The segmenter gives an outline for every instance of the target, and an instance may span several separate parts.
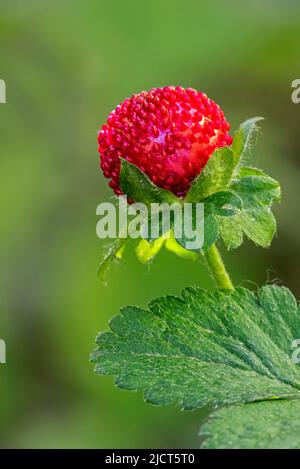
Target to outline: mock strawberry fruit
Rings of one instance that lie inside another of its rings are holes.
[[[101,167],[105,176],[111,180],[109,184],[117,195],[123,194],[119,185],[121,157],[135,165],[146,174],[155,185],[173,192],[177,197],[184,197],[188,190],[192,181],[199,175],[216,148],[232,144],[232,138],[228,132],[230,127],[220,107],[203,93],[190,88],[168,86],[163,88],[155,88],[149,91],[134,95],[117,106],[115,110],[111,112],[106,123],[99,132],[98,139]]]

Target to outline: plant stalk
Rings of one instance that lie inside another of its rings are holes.
[[[219,251],[215,244],[204,254],[207,265],[212,277],[215,282],[217,287],[221,289],[227,289],[234,290],[234,286],[226,269]]]

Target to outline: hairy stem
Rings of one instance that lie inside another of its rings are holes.
[[[210,272],[218,288],[234,290],[234,287],[231,280],[229,275],[226,269],[219,251],[214,243],[205,255],[206,261]]]

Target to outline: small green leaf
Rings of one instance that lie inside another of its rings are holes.
[[[192,219],[190,223],[195,228],[195,232],[198,236],[198,242],[191,247],[191,241],[196,241],[196,235],[192,240],[185,235],[185,231],[183,230],[183,237],[176,237],[177,242],[185,249],[205,253],[219,238],[219,218],[226,217],[231,217],[240,212],[242,208],[242,202],[239,196],[233,192],[229,191],[222,191],[214,194],[203,200],[204,212],[204,218],[202,228],[204,232],[203,237],[201,235],[201,226],[196,224],[196,213],[195,204],[193,204],[193,210],[191,213]]]
[[[224,219],[218,218],[220,236],[228,249],[234,249],[240,246],[243,241],[243,233],[251,240],[258,245],[262,247],[269,247],[276,232],[276,220],[270,209],[271,205],[275,202],[280,202],[281,196],[281,191],[279,183],[256,168],[246,167],[240,167],[237,179],[234,179],[229,186],[229,190],[236,194],[242,201],[242,210],[229,219]]]
[[[216,150],[209,160],[199,176],[194,180],[188,193],[184,201],[187,202],[201,202],[202,200],[215,193],[226,189],[231,179],[233,172],[233,155],[231,151],[227,146]]]
[[[160,188],[153,184],[145,173],[141,171],[138,167],[128,162],[124,159],[122,159],[120,177],[120,186],[122,190],[128,197],[136,202],[140,202],[148,205],[152,203],[161,203],[166,202],[170,204],[180,200],[175,195],[168,191]]]
[[[154,257],[158,254],[164,245],[166,249],[180,257],[191,260],[195,260],[199,257],[197,253],[183,248],[175,239],[172,233],[166,233],[166,235],[159,238],[150,242],[144,239],[140,240],[138,245],[136,248],[136,253],[139,260],[144,264],[152,261]]]
[[[221,207],[217,208],[212,203],[204,203],[203,208],[204,209],[202,213],[197,212],[196,204],[193,204],[190,218],[186,216],[182,225],[182,236],[180,237],[175,235],[176,242],[185,249],[198,253],[199,252],[205,253],[219,238],[218,223],[215,214],[215,212],[221,211]],[[186,222],[194,230],[191,234],[189,229],[187,227]],[[221,203],[221,199],[217,202]],[[225,201],[224,197],[223,201]]]
[[[127,240],[127,238],[117,238],[108,248],[107,252],[102,260],[98,269],[98,273],[97,274],[100,280],[105,284],[106,284],[107,275],[111,265],[115,260],[120,259],[121,259],[125,246],[125,244]]]
[[[220,235],[224,243],[228,250],[235,249],[241,245],[243,241],[243,233],[256,244],[265,248],[269,247],[276,233],[277,227],[276,220],[269,207],[261,207],[256,209],[243,211],[239,214],[229,218],[219,218],[218,223]]]
[[[182,247],[175,239],[172,235],[166,239],[165,244],[166,249],[167,249],[172,252],[178,256],[183,258],[185,259],[194,260],[198,259],[199,255],[196,253],[192,251],[190,251]]]
[[[297,304],[291,293],[286,288],[275,286],[265,286],[257,295],[246,289],[239,288],[234,291],[224,290],[211,293],[196,287],[184,290],[181,298],[169,296],[155,300],[145,309],[130,307],[124,308],[121,315],[114,318],[110,324],[111,332],[100,334],[97,338],[97,347],[91,358],[97,373],[115,375],[117,385],[125,389],[143,391],[146,400],[155,404],[167,404],[176,403],[181,409],[193,409],[206,405],[219,406],[280,398],[293,399],[300,399],[300,367],[293,363],[291,354],[284,336],[293,337],[300,334],[300,320],[297,314]],[[284,333],[278,334],[278,318]]]
[[[147,263],[153,259],[158,253],[161,249],[165,241],[165,237],[161,237],[155,240],[154,240],[150,243],[146,240],[145,239],[141,239],[136,249],[136,253],[139,260],[143,263]]]
[[[300,449],[300,400],[277,400],[253,403],[245,405],[237,405],[214,412],[209,420],[201,429],[200,435],[205,438],[202,448],[213,449]]]
[[[261,117],[254,117],[247,120],[241,124],[239,128],[236,132],[234,136],[233,142],[230,148],[231,148],[233,154],[234,162],[234,166],[246,164],[247,160],[250,155],[252,142],[254,137],[258,131],[257,123],[264,119]]]

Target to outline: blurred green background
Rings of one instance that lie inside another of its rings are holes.
[[[128,248],[121,266],[110,273],[108,288],[99,283],[96,273],[103,251],[103,244],[95,235],[97,204],[108,199],[112,194],[98,167],[97,132],[111,110],[124,98],[142,90],[170,84],[194,87],[205,92],[221,105],[233,129],[243,120],[254,115],[266,117],[252,161],[282,182],[284,202],[276,209],[279,225],[278,236],[267,251],[246,243],[240,250],[224,255],[235,283],[254,288],[269,281],[284,282],[300,299],[300,226],[298,204],[300,194],[299,131],[300,106],[291,103],[291,81],[300,77],[300,4],[295,1],[214,2],[165,0],[104,1],[100,0],[1,0],[0,35],[0,76],[7,84],[7,104],[0,104],[1,159],[0,164],[1,221],[0,244],[1,293],[0,336],[7,344],[7,365],[0,365],[0,446],[5,447],[95,447],[122,448],[199,447],[198,429],[208,410],[184,413],[175,408],[160,408],[144,404],[140,394],[124,392],[113,387],[113,379],[95,376],[88,360],[97,331],[106,329],[107,321],[125,304],[145,305],[153,297],[169,293],[178,294],[183,287],[194,283],[213,288],[208,275],[201,263],[183,260],[163,251],[150,267],[139,264],[134,254]]]

